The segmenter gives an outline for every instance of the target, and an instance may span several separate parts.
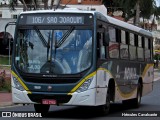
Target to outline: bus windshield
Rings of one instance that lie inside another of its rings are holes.
[[[86,29],[76,29],[73,27],[64,30],[60,29],[49,30],[39,29],[35,27],[34,29],[19,29],[18,31],[16,43],[15,62],[16,66],[21,70],[26,73],[32,73],[53,74],[76,74],[81,72],[87,69],[91,66],[92,60],[92,30]]]

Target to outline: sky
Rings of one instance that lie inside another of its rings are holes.
[[[156,1],[156,5],[159,6],[160,6],[160,0],[154,0]]]

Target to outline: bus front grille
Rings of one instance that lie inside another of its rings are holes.
[[[32,102],[41,103],[42,103],[42,100],[45,99],[53,99],[57,101],[57,103],[66,103],[70,101],[68,100],[70,100],[72,96],[70,95],[53,95],[39,94],[28,94],[28,96]]]
[[[39,83],[54,84],[65,84],[76,83],[81,79],[79,78],[46,78],[32,77],[23,77],[23,80],[27,82],[34,83]]]

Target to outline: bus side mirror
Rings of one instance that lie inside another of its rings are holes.
[[[10,22],[5,25],[5,30],[4,34],[3,39],[4,44],[7,44],[9,38],[7,37],[9,37],[7,32],[6,31],[7,27],[11,25],[16,25],[16,22]]]

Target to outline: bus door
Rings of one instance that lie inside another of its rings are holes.
[[[107,75],[105,69],[105,64],[107,64],[107,58],[106,60],[107,56],[107,43],[106,45],[104,38],[105,40],[104,36],[105,36],[104,32],[105,34],[105,28],[98,28],[97,33],[97,71],[98,69],[97,76],[97,85],[100,87],[106,87],[106,83]]]
[[[107,74],[105,70],[105,65],[107,62],[106,57],[107,53],[106,55],[107,51],[105,50],[107,50],[105,45],[104,42],[104,34],[105,30],[104,28],[100,28],[98,29],[97,30],[97,53],[96,57],[97,55],[97,76],[96,74],[97,79],[96,77],[97,81],[96,84],[97,88],[96,88],[98,92],[100,93],[96,94],[96,102],[97,100],[96,104],[100,104],[105,102],[104,101],[106,98],[106,94],[107,90],[106,92],[105,90],[107,83]]]

